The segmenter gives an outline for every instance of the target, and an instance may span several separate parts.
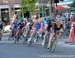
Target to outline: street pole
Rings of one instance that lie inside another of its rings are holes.
[[[11,22],[11,12],[10,1],[9,3],[9,14],[10,24]]]
[[[58,13],[58,11],[57,9],[55,13]],[[56,6],[57,8],[57,4],[56,2]]]
[[[51,16],[51,0],[49,0],[49,13],[50,15],[48,16]]]
[[[43,18],[45,13],[44,8],[45,4],[43,2],[42,5],[42,16]]]
[[[38,1],[38,16],[40,19],[40,5],[39,0]]]
[[[1,8],[0,11],[0,20],[2,20],[1,17]]]
[[[43,2],[42,4],[42,18],[43,16]]]

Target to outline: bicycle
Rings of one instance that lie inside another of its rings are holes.
[[[48,35],[50,35],[50,31],[49,30],[47,37],[46,35],[45,45],[43,46],[47,47],[48,45],[48,41],[50,36]]]
[[[56,46],[58,42],[59,38],[59,31],[57,31],[53,40],[51,41],[50,52],[53,53],[55,52]]]
[[[11,29],[8,39],[8,40],[14,40],[14,38],[13,38],[15,34],[13,33],[16,32],[12,29]],[[12,38],[13,39],[11,39],[11,38]]]
[[[39,41],[39,37],[40,38],[42,37],[37,33],[39,32],[35,32],[33,36],[32,37],[32,38],[28,44],[28,46],[30,46],[35,43]]]
[[[20,35],[19,31],[15,30],[14,35],[14,43],[16,44],[18,41],[19,43]]]
[[[29,24],[28,24],[25,29],[23,33],[23,39],[24,37],[23,44],[27,44],[27,41],[29,37],[30,39],[31,28],[29,28]]]
[[[2,30],[0,28],[0,41],[2,38]]]
[[[35,43],[40,41],[38,40],[41,39],[42,35],[42,33],[39,34],[37,31],[35,34],[34,41]]]
[[[26,44],[28,39],[30,36],[28,35],[30,35],[29,31],[24,31],[23,34],[23,39],[24,37],[23,44]]]

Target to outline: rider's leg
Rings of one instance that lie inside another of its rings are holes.
[[[45,33],[44,38],[42,44],[42,46],[44,46],[46,38],[46,37],[48,34],[48,32],[46,31],[43,32]]]
[[[30,42],[33,36],[36,31],[37,30],[33,29],[30,35],[30,39],[29,37],[28,42]]]
[[[53,38],[55,34],[53,31],[50,35],[50,36],[47,48],[50,48],[50,45]]]

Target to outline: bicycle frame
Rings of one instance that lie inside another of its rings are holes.
[[[51,42],[51,46],[50,51],[52,53],[55,51],[57,43],[58,43],[59,37],[59,32],[56,32],[55,37]]]
[[[2,38],[2,30],[0,28],[0,41]]]

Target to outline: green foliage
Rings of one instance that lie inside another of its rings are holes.
[[[27,11],[29,11],[33,13],[34,13],[36,8],[35,5],[35,4],[37,0],[21,0],[21,12],[23,13]]]
[[[73,3],[69,6],[74,7],[75,7],[75,1],[73,1]]]

